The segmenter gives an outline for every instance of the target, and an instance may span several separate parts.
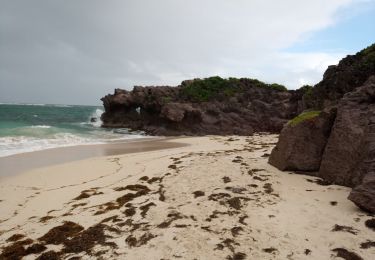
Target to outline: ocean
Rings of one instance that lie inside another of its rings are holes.
[[[100,144],[126,140],[145,137],[144,133],[140,132],[131,132],[127,129],[110,129],[100,128],[101,124],[100,117],[103,112],[103,107],[93,106],[59,105],[37,104],[0,104],[0,157],[21,153],[42,150],[52,148],[68,146],[94,144]]]

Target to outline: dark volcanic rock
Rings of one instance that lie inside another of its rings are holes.
[[[295,126],[286,126],[282,132],[278,143],[272,152],[269,162],[281,170],[315,171],[320,170],[316,175],[331,183],[351,187],[355,187],[348,198],[361,208],[373,213],[375,212],[375,75],[362,86],[344,96],[338,104],[336,117],[331,113],[326,114],[327,109],[318,116],[300,123]]]
[[[333,122],[335,117],[336,109],[332,108],[321,112],[319,115],[305,120],[295,125],[289,124],[285,126],[280,135],[279,140],[276,146],[273,150],[269,159],[269,163],[281,170],[293,170],[313,172],[318,171],[319,169],[322,157]]]
[[[359,185],[354,188],[351,192],[348,198],[350,200],[354,202],[358,207],[371,213],[375,213],[375,177],[374,170],[372,170],[372,172],[366,175],[362,181],[362,184]]]
[[[274,132],[279,132],[287,121],[297,115],[300,110],[303,91],[288,91],[281,86],[276,84],[269,85],[256,80],[248,79],[222,79],[218,77],[207,78],[209,79],[185,81],[178,87],[161,86],[157,87],[136,87],[131,91],[116,89],[114,94],[105,96],[102,100],[106,111],[102,116],[103,127],[123,127],[135,130],[141,130],[154,135],[186,135],[227,134],[250,135],[255,131]]]
[[[349,55],[340,61],[338,65],[329,66],[325,73],[324,72],[323,80],[314,87],[311,92],[305,94],[304,99],[304,108],[307,109],[312,108],[317,109],[321,109],[328,106],[336,105],[341,98],[347,93],[352,91],[356,88],[362,86],[371,75],[375,75],[375,44],[374,44],[354,55]]]
[[[354,188],[349,197],[359,207],[375,214],[375,45],[373,45],[353,56],[349,56],[342,60],[338,66],[330,67],[326,72],[322,81],[311,90],[307,90],[303,97],[306,106],[316,109],[323,108],[337,107],[337,113],[333,125],[328,123],[317,123],[322,119],[320,115],[312,120],[303,121],[294,127],[288,126],[282,131],[279,142],[270,157],[270,163],[282,170],[295,170],[300,171],[319,170],[316,176],[323,178],[327,182]]]
[[[339,102],[336,118],[326,147],[319,172],[319,176],[331,182],[342,185],[352,187],[361,183],[362,179],[365,174],[375,173],[375,77],[371,77],[363,86],[345,95],[343,99]]]

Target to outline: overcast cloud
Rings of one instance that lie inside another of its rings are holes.
[[[335,64],[345,53],[341,51],[313,53],[289,53],[284,50],[297,42],[302,41],[310,34],[339,22],[340,10],[351,7],[366,0],[272,0],[88,0],[23,0],[0,0],[0,102],[62,103],[69,104],[98,104],[101,97],[119,87],[130,89],[133,85],[156,84],[167,84],[176,85],[185,79],[215,75],[258,78],[265,81],[282,83],[293,89],[305,83],[317,83],[321,78],[323,72],[329,64]]]

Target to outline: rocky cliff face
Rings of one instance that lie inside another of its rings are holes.
[[[319,172],[319,176],[324,178],[328,181],[351,187],[353,187],[361,183],[363,176],[370,172],[371,168],[375,168],[375,76],[373,76],[362,86],[353,91],[346,94],[340,101],[337,108],[337,113],[323,156]]]
[[[329,68],[325,74],[323,81],[316,85],[309,94],[310,105],[315,109],[324,108],[323,112],[317,112],[314,116],[298,121],[298,117],[290,122],[297,120],[297,124],[288,124],[282,131],[277,145],[271,154],[269,162],[281,170],[312,171],[311,174],[322,178],[329,182],[354,188],[349,198],[360,207],[375,214],[375,44],[353,56],[349,56],[341,61],[338,66]],[[367,81],[363,82],[365,77]]]
[[[337,105],[338,101],[347,93],[352,91],[358,87],[363,85],[370,75],[374,75],[375,71],[375,44],[370,46],[354,55],[349,55],[340,61],[338,65],[329,66],[325,73],[324,72],[323,80],[320,82],[304,96],[304,109],[322,109],[330,106]]]
[[[142,130],[154,135],[185,135],[226,134],[249,135],[256,131],[279,132],[287,121],[297,115],[301,109],[301,99],[304,91],[288,91],[282,86],[275,84],[269,85],[256,80],[248,79],[222,79],[217,76],[202,80],[198,79],[184,82],[179,86],[175,87],[164,86],[154,87],[136,87],[131,91],[116,89],[114,94],[105,96],[102,100],[106,111],[102,116],[103,127],[123,127],[135,130]]]

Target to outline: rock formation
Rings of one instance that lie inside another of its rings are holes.
[[[330,134],[319,171],[319,176],[331,182],[346,186],[352,187],[361,183],[364,175],[369,173],[372,167],[375,171],[375,76],[373,76],[362,86],[353,91],[346,94],[340,101],[337,108],[337,115]]]
[[[281,170],[312,171],[311,174],[322,178],[329,182],[354,188],[349,198],[360,207],[375,214],[375,44],[353,56],[349,56],[341,61],[338,66],[330,67],[325,74],[323,81],[316,85],[309,93],[305,94],[303,100],[309,100],[303,105],[308,107],[312,105],[314,109],[324,108],[323,112],[316,112],[313,117],[302,118],[305,113],[294,119],[282,130],[278,143],[271,154],[269,162]],[[363,81],[367,76],[367,82]],[[293,124],[293,120],[298,122]]]
[[[294,123],[292,121],[284,127],[280,135],[278,143],[272,152],[269,159],[269,163],[281,170],[300,171],[307,172],[311,175],[316,175],[315,171],[318,171],[321,163],[321,159],[329,136],[335,115],[335,108],[320,112],[314,112],[302,121]]]
[[[103,127],[123,127],[135,130],[142,130],[149,134],[158,135],[189,135],[224,134],[251,135],[254,131],[269,132],[279,132],[287,121],[297,115],[301,109],[301,101],[304,91],[288,91],[282,86],[275,84],[266,84],[257,80],[247,79],[223,79],[219,77],[213,77],[202,80],[198,79],[182,82],[181,86],[173,87],[166,86],[152,87],[141,87],[137,86],[131,91],[116,89],[114,94],[105,96],[102,100],[106,111],[102,116]]]
[[[361,184],[355,187],[351,192],[348,198],[349,200],[353,201],[356,205],[362,209],[371,213],[375,213],[375,176],[374,171],[372,168],[372,172],[367,174],[363,179]]]
[[[374,75],[375,67],[375,44],[370,46],[354,55],[349,55],[340,61],[338,65],[329,66],[323,76],[323,80],[316,85],[311,91],[304,96],[304,109],[322,109],[331,106],[336,105],[341,98],[347,93],[352,91],[363,84],[371,75]]]
[[[299,171],[323,178],[329,182],[354,188],[349,198],[360,207],[375,214],[375,176],[375,77],[370,77],[375,75],[375,44],[353,55],[349,55],[336,66],[330,66],[325,73],[322,81],[313,87],[305,86],[295,91],[289,91],[279,84],[266,84],[257,80],[214,77],[184,81],[177,87],[162,86],[156,87],[136,87],[131,91],[116,89],[114,94],[105,96],[102,100],[106,111],[102,116],[103,127],[123,127],[135,130],[142,130],[149,134],[158,135],[199,135],[214,134],[225,135],[230,134],[249,135],[255,132],[279,132],[283,129],[278,143],[270,156],[269,162],[280,169]]]

